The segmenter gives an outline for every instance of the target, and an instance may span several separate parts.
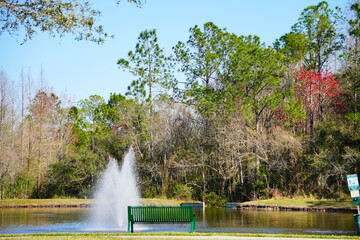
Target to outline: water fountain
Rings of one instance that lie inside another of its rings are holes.
[[[138,206],[140,203],[134,166],[135,156],[133,149],[131,148],[125,155],[122,166],[120,170],[115,159],[110,159],[109,163],[98,184],[95,195],[95,205],[90,212],[91,226],[93,228],[100,229],[127,230],[127,206]]]

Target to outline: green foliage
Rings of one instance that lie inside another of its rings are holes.
[[[187,83],[190,87],[185,93],[188,97],[187,99],[197,106],[197,110],[208,119],[212,119],[221,117],[226,119],[237,110],[240,101],[242,103],[241,110],[248,122],[253,125],[257,125],[261,118],[265,122],[270,125],[271,119],[266,119],[261,116],[266,115],[274,115],[266,112],[269,110],[273,112],[279,109],[287,109],[288,119],[292,119],[292,114],[297,117],[300,111],[299,105],[293,104],[294,100],[294,92],[284,87],[283,78],[285,69],[282,64],[282,55],[269,48],[265,48],[257,36],[239,37],[233,34],[228,33],[225,29],[221,29],[212,23],[205,23],[202,31],[198,26],[190,29],[190,36],[187,44],[179,42],[174,49],[177,61],[181,63],[181,69],[187,77]]]
[[[233,97],[228,89],[225,87],[230,79],[229,66],[229,61],[234,51],[237,38],[234,34],[227,33],[226,29],[221,29],[211,22],[204,23],[203,30],[196,26],[190,29],[190,35],[189,40],[185,43],[179,42],[173,49],[176,57],[176,61],[180,64],[180,70],[184,73],[187,78],[187,84],[188,90],[182,93],[188,103],[195,104],[201,113],[211,119],[215,115],[220,114],[226,116],[231,113],[234,104]]]
[[[351,129],[344,125],[338,125],[331,121],[325,121],[317,125],[315,129],[314,142],[309,142],[312,146],[311,151],[312,151],[310,164],[311,168],[309,181],[309,186],[312,192],[320,196],[331,197],[334,195],[340,196],[342,191],[346,191],[346,185],[345,176],[350,173],[356,173],[360,166],[359,158],[360,154],[360,133],[358,129]]]
[[[328,67],[330,57],[337,52],[343,49],[343,44],[345,37],[341,32],[342,22],[344,19],[341,13],[341,9],[337,7],[333,10],[329,8],[329,4],[324,0],[316,5],[310,6],[304,9],[297,23],[292,28],[292,32],[284,36],[279,40],[283,42],[283,51],[294,57],[296,59],[303,60],[307,69],[315,70],[319,72]],[[297,36],[297,40],[293,38]]]
[[[357,126],[360,125],[360,113],[356,112],[358,113],[348,113],[346,116],[347,119],[353,124]]]
[[[173,80],[172,65],[170,58],[164,55],[164,50],[159,46],[156,31],[155,29],[151,30],[146,30],[140,33],[136,46],[134,51],[128,51],[128,60],[122,58],[118,60],[119,67],[127,70],[136,77],[128,88],[127,94],[132,96],[140,102],[143,100],[152,104],[153,99],[158,94],[161,96],[167,94],[167,91],[174,89],[175,85]]]
[[[360,16],[360,8],[358,3],[354,3],[351,7],[352,12],[353,16],[349,21],[350,28],[349,29],[349,35],[352,37],[348,39],[347,50],[345,56],[346,62],[341,79],[342,83],[342,87],[344,91],[346,105],[348,112],[348,116],[347,116],[350,121],[356,120],[360,107],[360,98],[358,97],[360,93],[360,28],[359,24]]]
[[[180,42],[173,48],[176,56],[176,60],[181,63],[181,71],[185,73],[189,85],[195,84],[201,80],[200,84],[206,87],[215,87],[217,81],[221,81],[222,76],[227,72],[226,65],[229,56],[232,52],[234,44],[231,42],[235,35],[227,33],[225,29],[218,28],[215,24],[209,22],[205,23],[202,31],[197,25],[190,29],[190,37],[186,44],[181,42]]]
[[[192,192],[191,194],[192,189],[185,185],[175,182],[171,182],[169,185],[167,193],[167,197],[170,198],[178,199],[183,200],[191,200],[192,198]]]
[[[260,123],[264,126],[274,120],[272,117],[274,111],[280,108],[284,108],[293,101],[294,96],[292,92],[285,88],[282,77],[284,74],[284,68],[280,61],[281,59],[280,55],[272,49],[265,48],[258,44],[258,40],[250,38],[236,51],[231,67],[234,69],[234,75],[237,76],[236,83],[237,89],[243,89],[242,94],[238,96],[243,101],[242,110],[244,118],[248,120],[248,123],[258,128]],[[263,60],[267,58],[267,62]],[[270,115],[270,119],[266,117]]]
[[[35,183],[34,179],[31,175],[24,173],[22,173],[22,174],[16,177],[13,182],[6,182],[2,183],[2,186],[1,186],[3,194],[7,198],[30,198],[35,188]]]
[[[51,169],[48,174],[48,184],[43,188],[47,190],[44,193],[45,197],[50,198],[57,196],[72,196],[80,198],[86,198],[90,197],[92,193],[92,189],[95,185],[99,175],[106,166],[105,156],[99,156],[84,148],[77,148],[71,150],[67,157],[55,164],[51,166]]]
[[[153,186],[148,186],[150,187],[147,187],[141,191],[142,197],[147,198],[153,198],[159,195],[159,189],[158,191],[157,187]]]
[[[360,26],[359,22],[360,18],[360,4],[358,3],[353,3],[350,8],[355,14],[355,18],[349,20],[350,27],[349,32],[350,35],[356,38],[359,38],[360,36]]]
[[[305,34],[301,33],[290,32],[280,37],[280,39],[277,39],[274,44],[274,48],[278,51],[282,53],[287,57],[286,62],[288,61],[290,63],[294,62],[298,62],[305,58],[305,57],[307,53],[307,46],[309,45],[310,39],[307,38]]]
[[[214,192],[210,192],[210,193],[204,195],[203,198],[205,203],[207,207],[225,207],[226,205],[226,199],[223,198],[219,196]]]

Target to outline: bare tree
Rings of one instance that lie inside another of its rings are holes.
[[[9,81],[4,71],[0,71],[0,198],[3,198],[5,194],[4,191],[4,185],[6,181],[9,181],[14,178],[14,177],[18,171],[17,167],[18,163],[17,158],[18,160],[16,137],[16,131],[15,94],[14,83]]]

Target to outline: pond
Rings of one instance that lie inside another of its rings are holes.
[[[353,214],[349,213],[304,212],[284,211],[239,210],[235,209],[213,208],[208,208],[205,210],[199,209],[195,209],[197,232],[220,232],[243,233],[310,234],[354,235],[356,235]],[[11,209],[0,209],[0,233],[29,233],[62,232],[78,233],[85,232],[125,232],[125,229],[97,229],[89,227],[88,212],[89,208],[13,208]],[[156,224],[146,225],[134,224],[134,232],[189,231],[190,224]]]

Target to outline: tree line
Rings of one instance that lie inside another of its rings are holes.
[[[36,90],[32,87],[30,74],[21,73],[20,92],[2,70],[0,78],[0,198],[91,197],[92,190],[111,156],[121,162],[123,154],[131,146],[136,150],[139,185],[143,197],[165,196],[171,198],[204,200],[217,197],[231,201],[239,201],[282,196],[289,197],[303,195],[332,198],[347,198],[346,174],[357,173],[360,165],[360,103],[359,96],[360,86],[359,29],[360,7],[358,3],[351,4],[350,16],[345,16],[339,8],[332,9],[325,0],[317,5],[307,7],[288,33],[278,38],[272,46],[267,46],[256,36],[239,36],[210,22],[190,28],[188,41],[175,44],[170,55],[159,45],[156,30],[146,30],[140,33],[134,49],[118,61],[119,68],[130,72],[134,77],[125,95],[112,93],[107,100],[95,94],[74,105],[44,86]]]

